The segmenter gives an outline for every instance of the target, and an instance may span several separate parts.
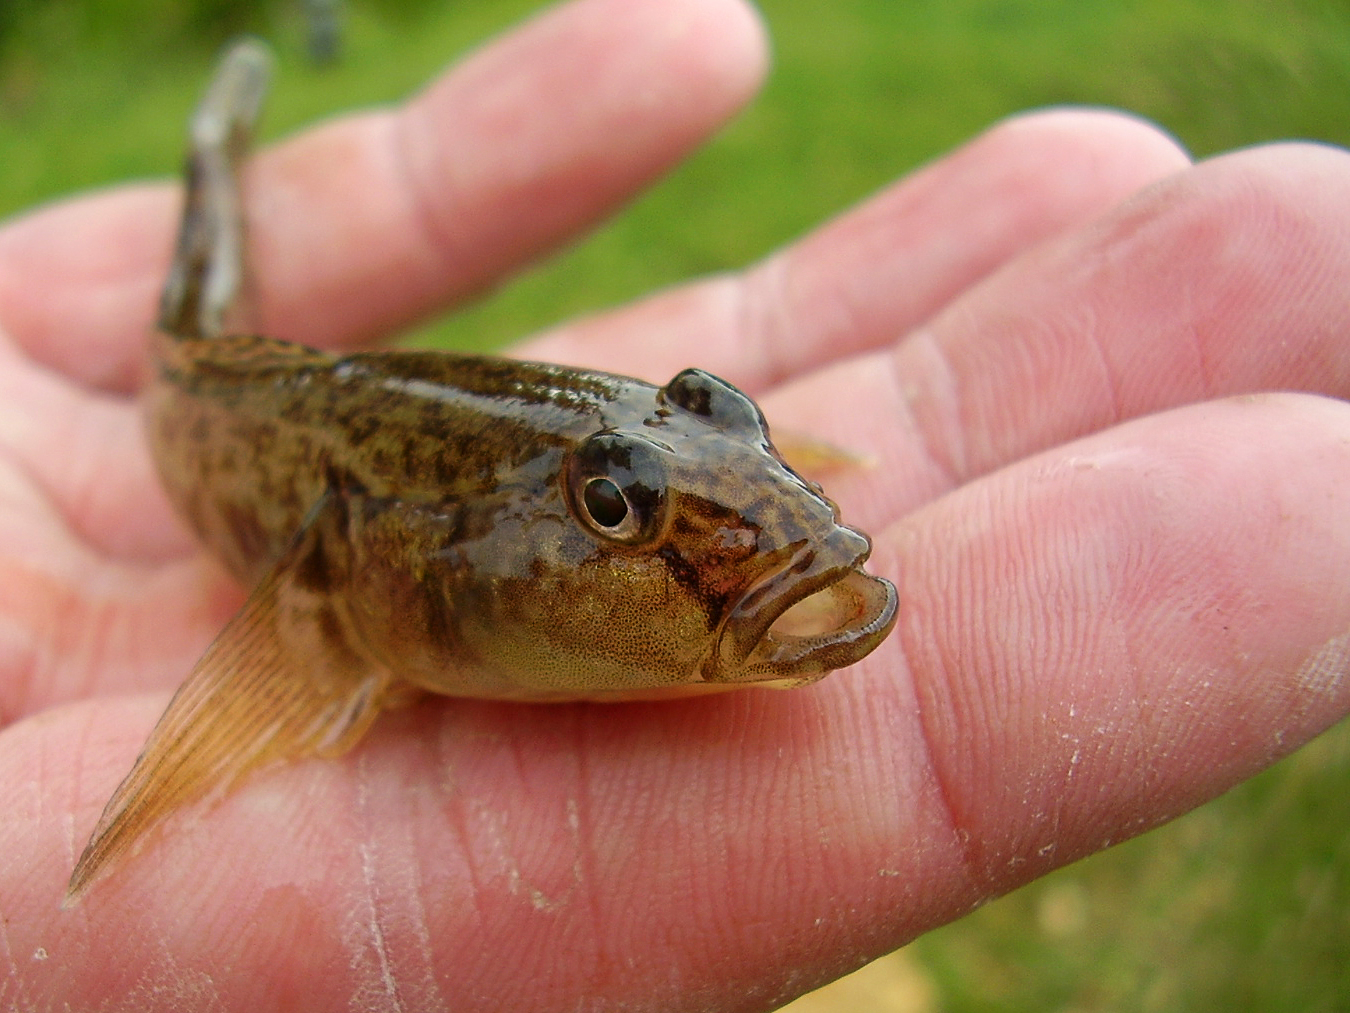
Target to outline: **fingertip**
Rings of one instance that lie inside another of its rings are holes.
[[[265,237],[256,235],[259,321],[280,336],[324,346],[363,344],[494,284],[512,271],[605,217],[686,156],[744,105],[764,78],[769,53],[762,23],[742,0],[697,0],[643,5],[621,0],[577,0],[548,10],[487,43],[390,115],[351,119],[314,132],[258,158],[254,191],[269,201]],[[267,199],[279,176],[301,182],[294,200]],[[332,167],[322,180],[317,179],[316,163]],[[319,235],[337,232],[340,243]]]
[[[768,71],[770,46],[767,28],[757,9],[743,0],[685,0],[676,4],[634,5],[618,0],[594,0],[624,11],[632,10],[650,23],[649,34],[679,47],[688,89],[694,95],[701,93],[706,109],[719,110],[724,117],[734,114],[759,90]]]
[[[767,75],[770,63],[771,46],[767,27],[758,9],[744,0],[695,0],[701,5],[720,44],[723,69],[728,84],[727,93],[739,96],[742,101],[747,100],[757,92]]]
[[[1269,250],[1330,271],[1336,279],[1344,279],[1346,258],[1350,251],[1350,217],[1343,212],[1350,203],[1350,152],[1328,144],[1290,141],[1268,144],[1221,154],[1199,164],[1194,174],[1181,181],[1180,187],[1164,189],[1159,198],[1174,205],[1189,199],[1198,213],[1217,218],[1222,216],[1256,231],[1250,246],[1259,251]],[[1282,279],[1290,276],[1287,270],[1272,272]]]
[[[1103,107],[1059,106],[1020,112],[1007,117],[992,126],[985,136],[995,143],[1011,143],[1018,147],[1040,144],[1068,151],[1077,151],[1098,157],[1103,173],[1118,174],[1122,186],[1134,189],[1191,165],[1191,158],[1179,141],[1159,125],[1128,111]]]
[[[572,111],[580,118],[592,107],[603,113],[626,105],[649,119],[687,117],[699,121],[718,121],[736,112],[756,91],[766,75],[770,51],[767,30],[757,11],[743,0],[691,0],[639,5],[626,0],[572,0],[549,8],[486,44],[422,93],[422,100],[436,109],[468,104],[500,110],[515,107],[515,100],[527,95],[538,79],[549,77],[555,89],[543,95],[558,99],[569,93],[586,101]]]

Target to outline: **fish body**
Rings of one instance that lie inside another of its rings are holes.
[[[246,586],[257,585],[306,526],[315,532],[302,591],[318,600],[307,615],[317,627],[415,687],[454,695],[535,700],[657,696],[752,682],[799,683],[817,677],[884,630],[884,623],[783,638],[772,651],[763,639],[774,619],[817,585],[835,584],[859,567],[869,548],[866,537],[838,524],[834,506],[781,460],[755,403],[729,384],[699,370],[686,370],[664,387],[605,373],[497,358],[410,351],[334,356],[285,342],[253,337],[164,339],[149,402],[149,436],[166,488],[201,537]],[[837,603],[864,618],[872,584],[854,578],[839,589],[854,598]],[[598,484],[623,517],[593,516]]]
[[[336,755],[357,742],[381,710],[420,692],[519,701],[651,699],[751,686],[795,687],[859,660],[883,640],[896,620],[896,589],[862,569],[871,547],[865,535],[840,523],[835,505],[785,463],[755,402],[726,381],[692,368],[661,386],[597,371],[443,352],[389,351],[340,356],[267,337],[225,334],[222,326],[242,274],[238,167],[261,93],[265,60],[248,42],[228,53],[194,121],[185,218],[165,294],[146,403],[147,437],[168,494],[203,542],[252,593],[184,682],[106,808],[72,876],[66,903],[72,903],[176,807],[233,784],[263,764],[308,755]]]

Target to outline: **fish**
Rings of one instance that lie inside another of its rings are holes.
[[[703,369],[685,369],[663,386],[597,371],[497,357],[404,349],[339,355],[229,327],[244,278],[241,173],[270,71],[266,47],[247,39],[228,49],[191,120],[184,217],[163,295],[145,403],[146,433],[165,489],[199,539],[251,593],[185,679],[100,817],[68,883],[66,907],[144,844],[147,834],[178,808],[229,790],[264,765],[310,756],[337,757],[357,743],[382,711],[427,693],[518,702],[651,700],[751,687],[796,688],[858,661],[882,643],[897,619],[897,588],[863,568],[872,548],[868,536],[841,523],[836,505],[785,461],[753,399]]]

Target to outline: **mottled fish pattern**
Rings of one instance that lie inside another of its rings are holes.
[[[656,699],[746,686],[795,687],[857,661],[883,641],[896,619],[896,589],[862,568],[871,548],[867,536],[840,524],[835,506],[783,461],[753,400],[719,378],[691,368],[661,387],[624,377],[560,366],[437,352],[391,351],[338,356],[266,337],[224,333],[242,273],[242,202],[237,178],[268,76],[266,51],[246,41],[229,50],[193,119],[184,220],[163,303],[146,406],[149,442],[169,496],[203,542],[253,592],[187,678],[106,809],[72,875],[66,902],[73,903],[169,813],[271,762],[308,755],[337,755],[357,741],[382,709],[422,692],[523,701]]]

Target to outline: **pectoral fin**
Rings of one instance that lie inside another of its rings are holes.
[[[786,430],[774,430],[774,445],[781,455],[794,470],[805,477],[815,480],[841,471],[874,467],[876,462],[871,458],[827,442],[813,438],[803,433]]]
[[[341,497],[329,493],[314,510],[302,531],[200,660],[159,721],[130,773],[115,791],[72,874],[63,906],[70,907],[93,883],[133,850],[151,828],[174,810],[214,792],[224,792],[245,775],[271,762],[304,756],[341,754],[358,740],[391,696],[389,671],[365,658],[331,587],[344,567],[342,544],[333,545],[344,515]]]

